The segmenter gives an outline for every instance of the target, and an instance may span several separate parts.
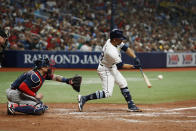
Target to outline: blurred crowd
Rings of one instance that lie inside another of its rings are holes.
[[[111,17],[111,0],[53,0],[0,0],[0,26],[6,30],[10,30],[10,35],[8,41],[8,50],[53,50],[76,51],[101,51],[102,47],[105,43],[105,42],[109,37]],[[151,52],[155,51],[172,52],[196,52],[196,16],[195,12],[196,2],[193,0],[116,0],[116,5],[112,6],[115,10],[114,15],[114,22],[118,28],[124,31],[124,35],[128,38],[125,42],[137,52]]]

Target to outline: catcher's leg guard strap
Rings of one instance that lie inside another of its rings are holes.
[[[132,98],[130,93],[128,89],[128,87],[124,87],[126,88],[121,88],[121,92],[125,99],[128,103],[132,102]]]

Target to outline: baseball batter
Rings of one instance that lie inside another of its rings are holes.
[[[108,39],[103,48],[102,53],[102,57],[101,57],[97,71],[99,75],[102,82],[102,90],[98,91],[95,92],[95,93],[84,96],[79,95],[78,98],[78,102],[79,110],[82,111],[83,109],[84,104],[89,100],[105,98],[112,96],[113,89],[114,87],[114,83],[115,83],[120,87],[122,95],[123,95],[128,104],[128,107],[129,111],[137,112],[141,112],[141,110],[135,105],[133,101],[130,93],[128,89],[128,85],[126,80],[123,76],[119,71],[118,69],[124,68],[125,69],[138,68],[141,66],[139,58],[135,55],[134,51],[126,46],[122,41],[126,39],[123,35],[123,32],[117,29],[115,29],[110,32],[110,39]],[[122,61],[120,51],[121,50],[125,51],[127,55],[135,59],[134,60],[135,66],[128,64],[124,64]]]
[[[41,93],[37,93],[38,91],[42,86],[45,80],[53,80],[61,82],[72,85],[73,88],[73,78],[66,78],[62,76],[58,75],[52,73],[52,67],[51,62],[47,59],[39,59],[34,62],[36,64],[35,65],[34,69],[24,73],[20,76],[12,83],[10,88],[6,90],[8,101],[8,107],[7,111],[8,115],[13,115],[17,112],[19,112],[27,114],[39,115],[43,114],[47,109],[48,111],[48,106],[44,105],[42,101],[43,96]]]

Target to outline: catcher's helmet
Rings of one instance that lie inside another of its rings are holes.
[[[51,65],[49,59],[47,58],[43,59],[41,58],[34,61],[34,67],[35,69],[39,69],[43,67],[50,67]]]
[[[113,29],[110,33],[110,39],[117,38],[122,39],[120,40],[125,40],[126,38],[127,37],[123,36],[123,31],[117,29]]]

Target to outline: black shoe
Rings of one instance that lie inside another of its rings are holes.
[[[135,104],[129,104],[128,107],[129,111],[134,112],[142,112],[142,110],[138,108]]]
[[[84,96],[78,95],[78,107],[80,112],[82,112],[84,104],[85,104],[86,100]]]

